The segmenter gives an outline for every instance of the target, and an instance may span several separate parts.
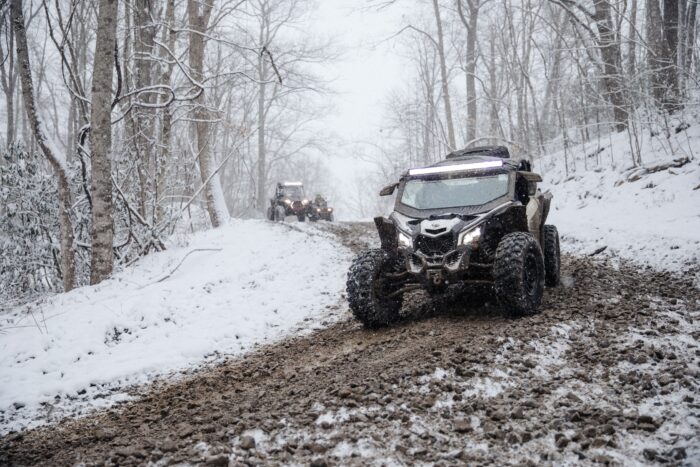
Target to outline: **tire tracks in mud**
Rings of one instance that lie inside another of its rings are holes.
[[[418,292],[410,296],[404,309],[407,319],[389,328],[368,332],[350,317],[309,335],[289,338],[238,359],[232,359],[180,379],[155,383],[138,400],[84,417],[0,438],[0,464],[171,465],[276,465],[281,464],[320,465],[416,464],[454,465],[473,464],[649,463],[690,464],[700,461],[700,375],[698,350],[700,294],[689,278],[587,259],[565,257],[562,266],[563,286],[546,290],[541,314],[516,320],[507,319],[483,296],[454,291],[435,301]],[[356,251],[373,239],[371,224],[324,224],[318,228],[334,233],[344,245]]]

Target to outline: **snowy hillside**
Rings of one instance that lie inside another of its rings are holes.
[[[544,188],[551,190],[555,196],[549,222],[558,225],[564,250],[572,253],[585,255],[607,246],[602,254],[623,258],[664,270],[677,271],[698,265],[700,250],[700,124],[694,122],[689,128],[667,138],[663,135],[650,137],[648,131],[640,138],[642,167],[633,168],[627,132],[620,133],[596,143],[571,147],[568,152],[569,173],[567,177],[563,150],[554,153],[537,162],[544,175]]]
[[[195,235],[188,246],[145,257],[139,263],[97,286],[81,288],[17,310],[0,318],[0,432],[59,418],[64,410],[71,411],[76,407],[107,405],[129,396],[108,391],[110,387],[124,388],[164,373],[181,370],[223,354],[239,354],[262,342],[278,338],[291,331],[300,332],[321,326],[335,319],[334,306],[343,288],[350,253],[322,231],[309,225],[274,224],[257,221],[233,221],[227,226]]]

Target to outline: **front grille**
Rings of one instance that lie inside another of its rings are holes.
[[[416,249],[428,257],[437,256],[442,256],[455,249],[455,244],[453,235],[450,233],[434,238],[428,237],[423,235],[419,235],[416,240]]]
[[[449,268],[456,268],[460,261],[462,256],[459,252],[455,251],[454,252],[446,256],[444,264]]]

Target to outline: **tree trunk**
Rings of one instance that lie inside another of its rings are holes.
[[[648,57],[647,62],[651,75],[651,90],[657,107],[670,111],[674,110],[677,105],[677,72],[673,58],[675,52],[669,49],[669,44],[677,44],[677,39],[668,38],[669,28],[673,28],[674,18],[676,23],[674,31],[677,35],[677,7],[673,1],[676,13],[667,19],[662,15],[659,4],[659,0],[647,0],[646,39],[648,46]]]
[[[637,22],[637,0],[632,0],[630,10],[630,19],[628,33],[628,54],[627,69],[628,79],[633,79],[636,74],[636,44],[638,39],[636,30]]]
[[[667,56],[664,58],[668,68],[665,73],[667,90],[666,95],[666,109],[670,111],[678,110],[680,104],[679,87],[679,70],[677,66],[677,62],[679,42],[679,4],[682,0],[664,0],[663,29],[663,34]]]
[[[665,88],[664,67],[665,63],[664,59],[665,51],[663,36],[663,29],[659,20],[661,16],[658,0],[646,0],[646,42],[648,47],[647,52],[647,65],[650,71],[650,84],[652,96],[657,107],[661,108],[664,102]]]
[[[554,43],[552,63],[546,85],[542,111],[540,115],[540,120],[545,127],[549,129],[554,129],[558,126],[559,122],[555,113],[551,111],[553,101],[558,97],[561,72],[561,64],[564,47],[562,46],[563,42],[563,35],[565,31],[567,23],[567,18],[566,13],[562,11],[558,11],[558,17],[554,20],[561,34],[558,34]],[[556,134],[550,130],[548,136],[551,137]]]
[[[265,119],[266,69],[264,58],[260,53],[258,59],[258,79],[260,80],[258,94],[258,124],[257,137],[258,155],[257,178],[257,199],[258,209],[264,213],[266,209],[266,165],[265,130]]]
[[[683,3],[678,0],[663,0],[664,9],[663,14],[664,39],[670,52],[672,58],[676,58],[678,47],[678,43],[679,3]]]
[[[111,106],[113,98],[112,87],[114,64],[114,50],[116,43],[118,0],[100,0],[97,21],[97,27],[91,91],[91,123],[90,138],[92,169],[91,191],[93,204],[92,215],[91,246],[91,284],[97,284],[112,274],[113,262],[113,218],[112,214],[111,145],[112,141],[111,114]]]
[[[145,102],[148,106],[134,109],[134,123],[133,128],[136,153],[138,160],[139,177],[141,186],[140,203],[142,216],[146,219],[155,216],[154,202],[150,198],[154,195],[153,178],[155,167],[154,147],[152,143],[154,134],[153,129],[154,110],[150,107],[154,102],[154,93],[147,93],[134,97],[138,101]],[[134,46],[136,73],[136,89],[142,89],[153,84],[152,66],[156,29],[153,18],[154,14],[151,0],[136,0],[134,4],[135,41]],[[148,205],[153,208],[149,213]]]
[[[6,144],[9,145],[14,142],[15,137],[14,102],[14,97],[16,78],[14,44],[14,35],[8,32],[7,37],[8,49],[6,53],[5,63],[0,66],[0,75],[3,91],[5,95],[7,116],[6,127]],[[2,44],[0,44],[0,53],[2,50]],[[3,24],[6,18],[2,18]],[[4,69],[7,63],[7,71]]]
[[[450,147],[450,151],[456,149],[455,135],[449,91],[449,86],[443,36],[442,24],[438,2],[437,0],[433,0],[434,12],[437,25],[437,29],[438,41],[437,40],[442,87],[442,91],[445,109],[446,122],[448,134],[448,143]]]
[[[457,4],[459,16],[466,30],[466,65],[465,69],[466,77],[467,122],[467,132],[466,137],[467,143],[476,138],[477,118],[476,84],[476,76],[475,78],[477,59],[476,47],[477,37],[477,29],[480,0],[467,0],[469,9],[468,14],[468,18],[465,17],[462,5],[462,0],[458,0]]]
[[[197,155],[202,183],[206,185],[204,191],[209,217],[214,228],[221,226],[226,216],[214,195],[220,192],[219,180],[216,175],[210,178],[211,174],[210,159],[210,150],[208,142],[209,113],[205,105],[204,92],[202,92],[195,101],[196,106],[194,111],[195,125],[197,140]],[[213,0],[188,0],[187,5],[190,29],[189,38],[190,43],[189,52],[189,61],[193,79],[201,84],[203,77],[204,51],[205,45],[202,33],[206,32],[213,7]],[[203,9],[200,14],[199,3],[203,3]]]
[[[21,0],[12,0],[11,9],[11,14],[16,43],[16,47],[22,91],[22,96],[27,118],[30,123],[33,134],[42,152],[49,162],[57,176],[58,186],[59,212],[59,222],[61,250],[61,272],[64,292],[74,288],[75,282],[75,267],[73,243],[73,229],[70,217],[71,197],[68,172],[64,158],[59,154],[55,152],[55,146],[50,143],[38,115],[35,100],[27,38]]]
[[[171,151],[170,145],[171,141],[172,115],[169,106],[163,110],[161,126],[160,145],[160,149],[157,155],[156,166],[156,193],[154,194],[156,206],[155,219],[154,225],[164,218],[165,213],[162,206],[161,199],[165,192],[165,184],[167,168],[167,161]],[[166,43],[166,34],[168,48],[174,51],[176,35],[171,29],[175,26],[174,9],[174,0],[167,0],[162,42]],[[164,52],[164,58],[168,63],[165,68],[161,77],[161,84],[170,85],[174,64],[173,59]],[[166,96],[161,98],[161,104],[164,104],[164,100],[169,98]]]
[[[70,95],[67,123],[66,121],[66,135],[67,159],[72,162],[74,157],[76,153],[75,134],[75,128],[76,110],[75,99]]]
[[[14,142],[14,98],[13,100],[14,91],[9,91],[11,92],[6,93],[6,108],[7,112],[6,133],[6,143],[8,146]]]
[[[500,120],[497,95],[498,95],[498,78],[496,60],[496,44],[495,40],[489,40],[489,58],[490,66],[488,67],[489,79],[489,131],[491,136],[495,136],[497,134],[503,138],[504,134]],[[497,140],[493,139],[493,144],[495,144]]]
[[[618,132],[627,129],[628,119],[628,112],[623,82],[620,45],[619,39],[615,31],[610,9],[610,5],[607,0],[595,0],[595,19],[598,27],[601,56],[603,63],[603,81],[608,101],[613,107],[614,127]]]
[[[694,0],[689,3],[686,15],[686,29],[687,33],[686,38],[685,56],[684,69],[687,73],[691,73],[693,55],[695,48],[695,36],[696,20],[698,1]]]

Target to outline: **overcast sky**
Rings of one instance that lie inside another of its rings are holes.
[[[318,9],[311,14],[309,33],[332,38],[341,52],[341,56],[324,67],[323,74],[332,81],[330,87],[335,93],[329,97],[333,105],[331,111],[318,122],[324,131],[334,134],[344,146],[335,148],[333,154],[328,154],[326,160],[332,171],[331,176],[336,180],[334,197],[350,196],[354,188],[352,178],[361,175],[366,164],[356,158],[350,147],[357,148],[356,142],[377,143],[381,136],[382,118],[387,97],[392,90],[403,86],[404,74],[402,68],[403,60],[397,54],[397,41],[389,38],[399,30],[402,24],[401,4],[380,10],[368,7],[368,2],[361,0],[323,0],[318,2]],[[354,213],[343,212],[341,200],[335,200],[341,204],[340,217],[353,217]]]

